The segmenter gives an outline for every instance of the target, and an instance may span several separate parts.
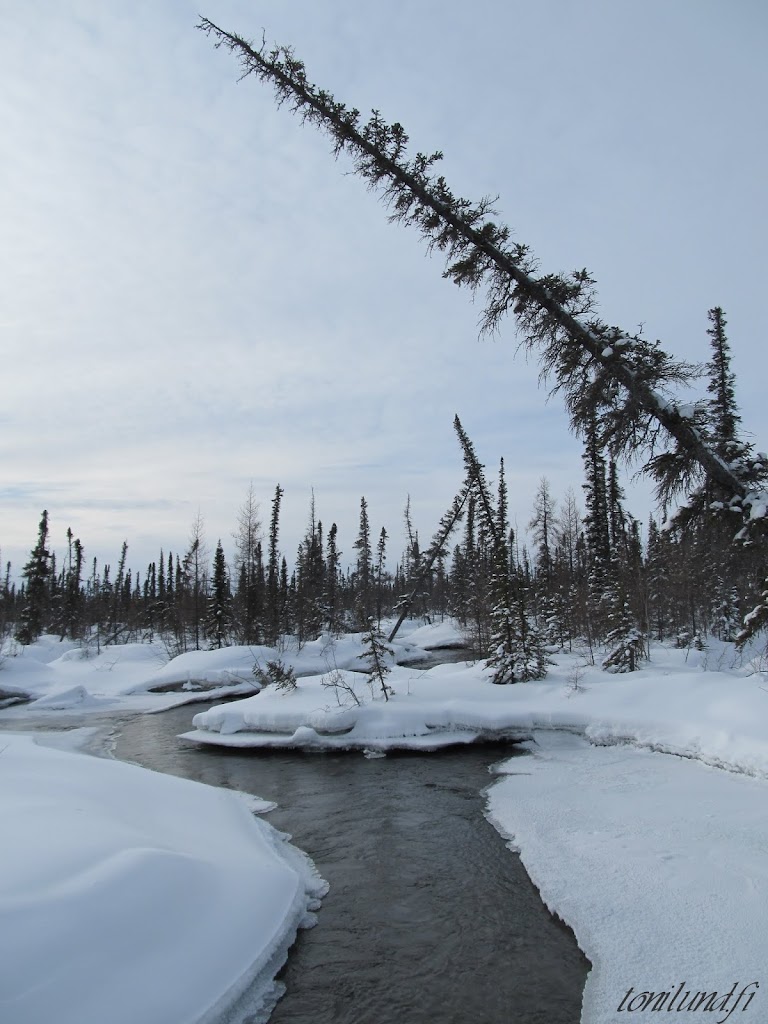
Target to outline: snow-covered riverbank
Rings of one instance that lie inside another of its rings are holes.
[[[284,692],[268,687],[257,695],[222,705],[196,716],[192,738],[207,745],[333,749],[341,747],[380,753],[403,746],[428,749],[502,735],[530,741],[531,758],[510,760],[488,794],[488,816],[517,849],[549,908],[570,924],[594,967],[586,989],[583,1024],[615,1024],[622,1014],[667,1009],[686,1010],[686,1021],[723,1022],[732,1011],[745,1024],[765,1019],[768,982],[761,973],[768,956],[768,832],[764,810],[768,789],[768,695],[759,661],[738,660],[726,644],[703,652],[654,648],[652,661],[630,676],[609,676],[574,655],[558,655],[547,679],[518,686],[494,687],[481,664],[442,665],[425,672],[395,667],[386,679],[395,691],[387,702],[350,666],[359,666],[360,638],[345,638],[332,656],[339,674],[328,674],[328,645],[319,643],[282,657],[302,672],[326,662],[321,674],[299,678],[297,688]],[[68,703],[64,683],[83,686],[85,708],[126,707],[139,700],[148,710],[186,699],[202,685],[237,687],[245,681],[226,681],[222,673],[250,673],[253,649],[190,653],[163,665],[147,665],[139,651],[108,649],[109,668],[100,669],[75,655],[44,662],[45,671],[25,668],[27,686],[34,676],[38,703],[3,713],[10,718],[34,708],[55,718]],[[42,909],[55,901],[57,851],[40,840],[56,823],[58,767],[48,769],[4,811],[5,821],[24,820],[26,805],[37,806],[35,829],[20,830],[14,863],[22,863],[24,844],[40,853],[40,876],[22,891]],[[99,838],[101,814],[116,864],[128,808],[155,806],[149,789],[141,801],[130,796],[130,784],[125,799],[103,799],[84,835]],[[402,641],[408,657],[434,644],[434,627],[427,627]],[[161,857],[136,856],[152,878],[162,879]],[[196,899],[187,902],[170,892],[184,929]],[[0,684],[20,684],[21,676],[7,660]],[[33,930],[30,925],[28,962],[40,963],[46,949],[35,955]],[[33,742],[14,738],[10,749],[27,756]],[[209,891],[217,892],[213,876],[230,870],[222,859],[212,869]],[[151,693],[165,683],[182,688],[183,693]],[[38,758],[74,757],[36,747]],[[197,853],[186,851],[181,862],[192,872]],[[69,823],[81,820],[78,801],[74,801]],[[88,888],[72,883],[70,890],[87,898]],[[207,826],[208,811],[189,812]],[[214,915],[209,930],[228,927]],[[128,830],[147,826],[141,817]]]
[[[322,749],[430,749],[502,736],[524,740],[538,730],[565,730],[584,735],[594,744],[630,743],[638,747],[694,758],[714,766],[768,779],[768,694],[762,675],[748,659],[736,663],[733,648],[722,645],[716,650],[700,652],[657,647],[639,672],[616,676],[586,664],[578,654],[557,654],[546,679],[519,685],[494,686],[482,662],[440,665],[425,671],[394,666],[385,679],[394,692],[387,702],[360,672],[325,673],[299,679],[295,688],[286,692],[269,686],[256,696],[224,703],[194,717],[195,730],[184,738],[212,745]]]
[[[585,988],[582,1024],[618,1024],[629,1011],[629,1020],[658,1019],[658,1011],[685,1011],[685,1022],[722,1022],[735,1010],[730,1022],[761,1024],[768,1016],[768,829],[765,812],[768,782],[713,768],[693,760],[667,756],[625,744],[599,748],[572,734],[538,733],[529,759],[512,758],[501,770],[508,774],[488,791],[488,816],[520,856],[547,906],[569,924],[593,967]]]

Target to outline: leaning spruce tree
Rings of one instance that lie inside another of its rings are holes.
[[[584,268],[567,275],[535,275],[536,262],[528,246],[512,241],[510,229],[498,221],[489,196],[474,202],[455,195],[437,169],[442,153],[408,155],[408,135],[399,123],[387,124],[376,110],[366,123],[358,111],[335,99],[331,93],[312,84],[290,46],[255,44],[202,18],[198,27],[239,58],[243,78],[250,77],[273,85],[278,103],[331,136],[334,156],[348,155],[355,170],[384,199],[391,220],[417,228],[428,248],[446,254],[445,277],[475,292],[486,291],[480,322],[481,332],[494,332],[509,311],[515,315],[522,346],[539,354],[542,375],[563,397],[575,432],[582,433],[593,417],[599,424],[600,444],[613,458],[647,456],[646,470],[653,476],[662,495],[668,496],[712,482],[725,497],[724,506],[741,512],[754,538],[766,543],[768,457],[752,453],[733,463],[724,458],[697,425],[695,413],[676,401],[670,389],[694,378],[696,369],[671,357],[659,344],[602,322],[595,314],[594,280]],[[768,605],[764,601],[750,616],[741,637],[742,642],[768,621]]]

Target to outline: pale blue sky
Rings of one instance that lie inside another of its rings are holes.
[[[4,349],[0,444],[0,548],[18,566],[28,556],[42,507],[50,511],[53,544],[61,550],[68,525],[83,540],[87,557],[115,562],[124,537],[139,569],[163,547],[182,550],[199,508],[212,545],[220,535],[226,547],[251,479],[266,520],[275,483],[284,486],[283,550],[291,559],[307,517],[311,487],[324,524],[338,521],[344,551],[351,551],[361,494],[368,498],[374,531],[386,524],[395,554],[402,548],[401,512],[408,492],[422,537],[428,536],[461,483],[461,461],[450,424],[457,411],[491,472],[504,455],[517,519],[524,525],[539,478],[546,474],[556,495],[581,484],[580,449],[556,400],[536,388],[537,367],[517,356],[511,319],[496,340],[477,341],[478,307],[441,277],[441,261],[426,256],[416,234],[388,223],[382,205],[329,154],[329,141],[274,106],[270,91],[252,80],[238,83],[236,62],[193,28],[199,12],[242,34],[292,43],[314,80],[351,104],[403,123],[418,149],[445,151],[444,171],[454,190],[471,198],[497,192],[503,218],[537,254],[543,272],[587,266],[597,278],[604,319],[658,338],[677,356],[707,359],[706,310],[717,303],[726,310],[745,428],[768,448],[765,390],[766,142],[768,11],[759,0],[591,0],[456,4],[448,0],[196,1],[0,0],[0,132],[0,330]],[[647,515],[647,489],[639,491],[634,511]]]

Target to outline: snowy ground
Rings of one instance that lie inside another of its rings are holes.
[[[0,733],[0,818],[4,825],[0,850],[0,1019],[6,1024],[187,1024],[218,1020],[224,1008],[234,1005],[246,984],[263,998],[264,1019],[278,992],[273,981],[299,926],[311,923],[313,909],[326,888],[309,861],[266,824],[252,817],[260,802],[240,798],[235,794],[127,765],[40,744],[66,742],[72,734],[29,735]]]
[[[161,642],[96,647],[45,635],[27,648],[9,641],[0,653],[0,707],[17,707],[17,714],[49,710],[78,712],[120,710],[158,710],[194,700],[255,693],[260,689],[253,675],[253,666],[279,658],[299,675],[325,672],[332,668],[360,668],[360,634],[351,634],[330,642],[327,637],[300,646],[289,640],[278,649],[261,646],[234,646],[212,651],[191,651],[172,658]],[[447,623],[415,629],[411,622],[402,632],[414,635],[397,637],[394,647],[398,660],[416,662],[434,647],[459,645],[462,639],[455,627]]]
[[[378,749],[412,747],[428,749],[502,735],[523,739],[542,729],[570,730],[584,735],[596,744],[621,742],[701,760],[709,764],[768,778],[768,685],[752,661],[736,664],[733,650],[722,644],[716,651],[654,649],[653,660],[631,675],[612,675],[585,664],[580,656],[560,654],[546,679],[521,685],[499,686],[492,684],[483,663],[459,662],[422,671],[395,666],[385,679],[395,692],[387,702],[360,672],[326,673],[299,679],[296,688],[288,693],[269,686],[258,695],[217,706],[194,717],[195,730],[185,735],[196,742],[228,746],[279,746],[291,748]],[[359,705],[347,690],[353,689]]]
[[[652,661],[632,676],[607,675],[574,655],[560,655],[546,680],[517,686],[494,687],[480,663],[444,665],[425,671],[395,667],[387,679],[395,692],[386,703],[359,672],[360,638],[346,638],[332,651],[322,642],[281,656],[301,672],[323,672],[301,678],[292,693],[266,687],[260,694],[220,705],[195,717],[194,741],[213,745],[356,749],[371,753],[406,746],[429,749],[503,735],[526,739],[532,756],[510,760],[488,793],[488,817],[517,850],[548,906],[574,928],[578,942],[593,964],[585,995],[582,1024],[616,1024],[627,1013],[686,1010],[686,1021],[757,1023],[768,1019],[766,965],[768,961],[768,828],[764,809],[768,792],[768,681],[759,658],[738,663],[730,646],[716,645],[704,652],[654,648]],[[18,709],[20,714],[66,704],[65,687],[82,686],[88,701],[108,701],[110,707],[184,699],[184,694],[150,694],[155,686],[238,685],[222,674],[250,674],[253,649],[189,654],[161,666],[148,651],[113,649],[105,671],[73,654],[40,663],[44,669],[17,669],[9,657],[0,673],[2,688],[22,682],[44,700]],[[425,627],[405,638],[397,654],[410,658],[436,643],[438,627]],[[107,833],[119,836],[124,820],[122,808],[103,804]],[[53,823],[61,801],[50,779],[39,787],[42,801],[50,784],[56,798],[45,805]],[[4,823],[24,816],[24,799],[3,813]],[[149,876],[162,877],[161,862],[148,859]],[[40,837],[33,829],[26,840],[33,850]],[[65,891],[86,894],[75,880]],[[29,962],[45,962],[45,948]],[[50,866],[41,869],[44,890]]]
[[[537,734],[532,758],[510,760],[502,770],[510,774],[488,792],[488,817],[520,853],[525,867],[549,908],[567,921],[593,966],[586,985],[582,1017],[583,1024],[618,1024],[629,1011],[629,1020],[658,1019],[658,1012],[684,1010],[686,1022],[722,1022],[733,1007],[732,1021],[761,1024],[768,1018],[768,833],[765,810],[768,782],[713,768],[696,761],[665,756],[625,744],[597,748],[580,736],[552,732]],[[697,1013],[697,992],[713,998],[703,998]],[[735,984],[730,1003],[721,1003]],[[737,994],[746,986],[740,1005],[736,1006]]]

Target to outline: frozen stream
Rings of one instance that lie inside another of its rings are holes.
[[[483,816],[482,789],[491,782],[487,766],[511,753],[510,746],[481,746],[427,755],[394,755],[369,760],[359,754],[288,754],[199,749],[180,744],[175,734],[188,730],[197,705],[126,720],[119,728],[115,756],[158,770],[211,784],[255,793],[280,805],[265,817],[309,854],[331,886],[315,929],[301,934],[282,976],[288,990],[271,1017],[274,1024],[503,1024],[577,1024],[588,965],[569,931],[550,917],[520,863]]]

